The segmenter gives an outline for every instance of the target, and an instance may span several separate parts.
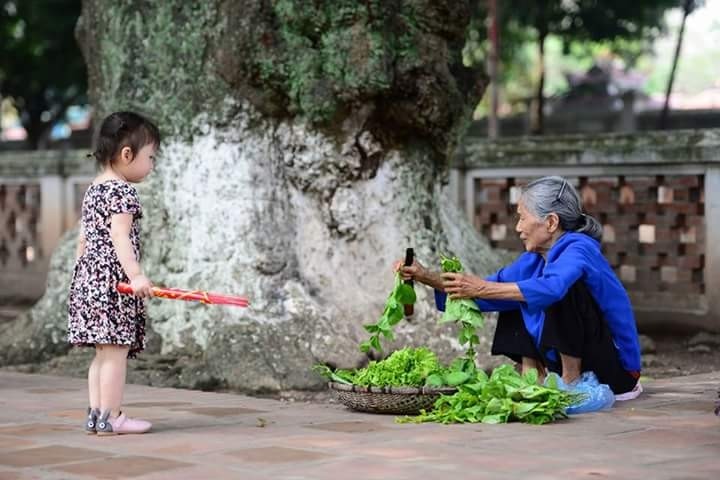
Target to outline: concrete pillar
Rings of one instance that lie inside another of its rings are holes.
[[[81,211],[80,210],[86,187],[92,183],[93,177],[83,175],[79,177],[78,175],[66,177],[64,184],[64,227],[63,232],[75,228],[79,220]]]
[[[708,326],[715,331],[720,331],[720,295],[714,294],[720,284],[720,250],[718,246],[720,242],[720,167],[712,165],[706,170],[704,190],[705,201],[706,246],[705,253],[705,281],[706,297],[708,301]]]
[[[64,224],[65,218],[64,211],[64,189],[62,177],[55,175],[42,176],[40,180],[41,193],[40,230],[42,253],[42,257],[47,260],[50,256],[57,245],[60,238],[64,230]]]
[[[465,212],[468,219],[471,225],[475,226],[475,177],[471,174],[473,173],[465,170],[464,179],[464,183],[465,185],[463,194],[464,196]]]

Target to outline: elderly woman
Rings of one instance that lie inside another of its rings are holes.
[[[416,262],[411,266],[399,268],[402,276],[435,288],[436,304],[443,311],[446,298],[472,298],[482,311],[500,311],[491,354],[505,355],[521,364],[523,371],[535,367],[543,377],[547,370],[558,373],[566,384],[572,386],[585,370],[594,372],[601,383],[609,385],[619,401],[634,398],[643,390],[638,382],[641,366],[639,341],[633,312],[628,295],[602,253],[600,243],[602,228],[597,220],[582,212],[581,200],[575,188],[563,178],[554,176],[537,179],[523,189],[517,208],[518,218],[516,229],[526,249],[516,261],[484,279],[465,273],[433,273]]]

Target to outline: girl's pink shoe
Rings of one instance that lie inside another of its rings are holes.
[[[110,410],[107,410],[98,418],[96,427],[98,435],[135,434],[139,434],[148,432],[152,426],[150,422],[138,419],[133,419],[128,417],[122,412],[116,418],[110,418]]]

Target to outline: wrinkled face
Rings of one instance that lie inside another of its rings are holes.
[[[555,239],[553,232],[558,230],[551,227],[551,221],[541,219],[535,216],[526,209],[521,198],[517,208],[518,220],[516,226],[516,230],[525,247],[526,251],[530,252],[543,253],[550,249]]]
[[[136,155],[132,156],[132,152],[127,157],[123,150],[122,175],[129,181],[135,183],[142,181],[152,170],[154,163],[154,156],[156,152],[156,146],[153,144],[148,144],[141,148]]]

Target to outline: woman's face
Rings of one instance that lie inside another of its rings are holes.
[[[556,238],[558,232],[556,215],[552,214],[545,220],[538,218],[526,209],[524,203],[521,198],[517,208],[518,220],[516,226],[516,230],[525,247],[526,251],[538,253],[542,254],[550,249]]]

